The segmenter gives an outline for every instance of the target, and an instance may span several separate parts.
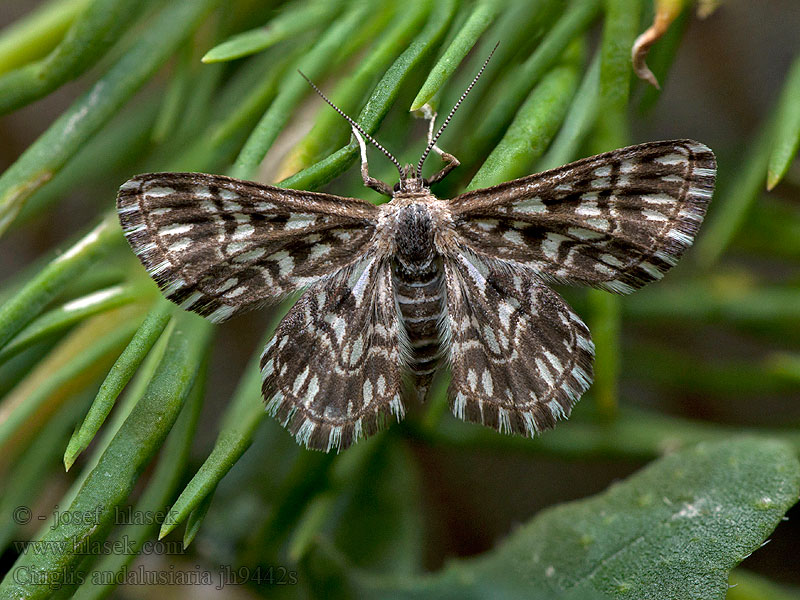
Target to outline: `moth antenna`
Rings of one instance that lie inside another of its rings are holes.
[[[423,165],[430,152],[435,145],[438,139],[448,125],[457,110],[480,78],[496,50],[499,45],[498,41],[474,78],[451,110],[441,126],[431,140],[425,150],[418,163],[416,173],[417,178],[421,178]]]
[[[343,117],[354,128],[387,157],[391,160],[398,170],[402,179],[404,174],[402,167],[398,160],[385,148],[364,130],[361,126],[334,104],[331,100],[327,98],[321,90],[306,76],[302,72],[298,70],[298,72],[309,84],[323,100],[327,103]]]

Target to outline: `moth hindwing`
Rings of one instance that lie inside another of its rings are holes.
[[[641,144],[592,157],[549,171],[444,200],[432,196],[428,182],[407,166],[390,202],[377,207],[359,199],[279,188],[222,176],[196,173],[155,173],[136,176],[121,187],[117,201],[120,220],[132,249],[169,299],[216,322],[304,289],[302,296],[285,317],[261,357],[263,391],[268,410],[306,446],[324,450],[345,448],[402,415],[408,398],[424,399],[434,371],[444,362],[451,364],[450,405],[456,417],[531,437],[565,417],[592,380],[593,345],[586,325],[546,282],[576,283],[626,293],[662,277],[692,243],[713,191],[716,165],[712,151],[691,139]],[[370,179],[364,168],[365,182],[385,192],[388,186]],[[402,376],[411,373],[412,389],[403,391]]]

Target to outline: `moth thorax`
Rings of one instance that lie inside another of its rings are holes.
[[[405,266],[409,267],[423,265],[429,263],[435,253],[434,235],[431,216],[427,206],[420,204],[411,204],[400,210],[397,217],[396,241],[396,252],[398,260]]]

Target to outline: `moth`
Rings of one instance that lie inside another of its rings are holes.
[[[435,143],[485,68],[486,62],[435,134],[431,116],[427,146],[417,165],[403,165],[312,85],[351,125],[360,150],[363,183],[392,199],[381,205],[324,193],[280,188],[218,175],[168,172],[137,175],[121,186],[116,202],[126,240],[168,299],[217,323],[304,289],[264,350],[260,362],[266,408],[306,447],[327,451],[344,449],[404,415],[404,402],[425,399],[435,372],[445,362],[450,367],[449,405],[456,418],[531,437],[564,419],[592,381],[593,344],[586,324],[548,284],[555,282],[591,286],[625,294],[662,277],[693,242],[714,190],[716,161],[710,148],[691,140],[658,141],[624,148],[446,200],[433,195],[430,188],[460,164]],[[398,167],[399,181],[393,187],[368,175],[365,138],[383,152]],[[422,165],[432,150],[446,163],[432,177],[422,177]]]

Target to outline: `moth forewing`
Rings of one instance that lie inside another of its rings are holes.
[[[150,173],[136,176],[121,186],[117,200],[118,213],[125,236],[147,270],[168,298],[182,307],[219,322],[244,311],[277,301],[351,264],[369,248],[376,231],[378,209],[367,201],[318,193],[279,188],[217,175],[197,173]]]
[[[461,195],[451,201],[457,229],[467,247],[480,254],[523,265],[554,281],[600,287],[619,293],[627,293],[661,277],[669,270],[692,243],[704,216],[714,188],[716,167],[715,157],[708,147],[692,140],[673,140],[637,145],[594,156],[548,171]]]

